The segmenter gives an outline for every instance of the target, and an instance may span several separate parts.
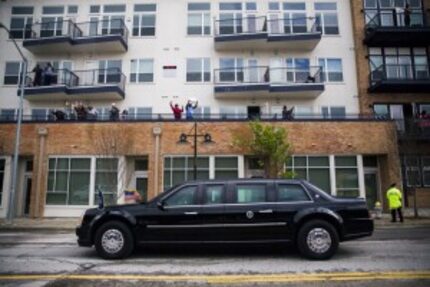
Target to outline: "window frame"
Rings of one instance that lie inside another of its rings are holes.
[[[312,196],[311,196],[306,188],[306,187],[301,184],[297,183],[288,183],[278,182],[275,184],[276,196],[275,194],[275,199],[277,203],[288,204],[288,203],[295,204],[305,202],[305,203],[309,202],[313,202]],[[304,192],[304,193],[308,199],[309,200],[305,200],[285,201],[280,201],[280,190],[281,186],[287,186],[285,185],[291,186],[291,185],[295,186],[299,186]]]
[[[267,204],[272,202],[269,199],[269,192],[268,183],[264,182],[254,182],[256,183],[250,182],[237,182],[235,183],[234,183],[231,189],[231,195],[228,204],[239,205],[246,205],[263,204]],[[258,186],[262,186],[264,189],[264,201],[253,201],[239,202],[239,187],[241,186],[254,186],[254,187]]]
[[[4,206],[3,205],[3,199],[4,191],[6,191],[5,182],[6,164],[6,158],[0,156],[0,193],[0,207]],[[1,164],[1,161],[2,162],[4,163]]]
[[[203,185],[202,192],[201,201],[202,199],[201,205],[204,206],[222,205],[226,204],[227,200],[227,188],[226,184],[222,183],[209,183]],[[207,191],[209,186],[210,187],[213,186],[220,186],[222,187],[221,202],[219,203],[208,203],[207,200],[208,196]]]
[[[339,196],[339,191],[357,191],[357,196],[355,197],[350,197],[353,198],[359,198],[360,196],[360,182],[359,163],[356,155],[336,155],[334,157],[334,161],[335,175],[336,179],[335,182],[336,196]],[[338,170],[353,170],[351,169],[355,169],[357,177],[357,187],[355,188],[349,188],[351,187],[345,188],[344,187],[340,188],[338,186],[338,173],[337,175]],[[335,160],[339,158],[354,158],[355,160],[355,166],[349,165],[337,165]]]
[[[339,22],[339,15],[337,2],[315,2],[314,4],[314,8],[317,26],[317,31],[320,31],[323,36],[340,36],[341,32]],[[317,4],[334,4],[336,5],[336,9],[318,9],[316,8]],[[326,17],[331,16],[333,16],[333,14],[336,18],[336,22],[337,22],[336,26],[332,25],[326,25]],[[337,33],[327,33],[326,31],[327,27],[330,28],[336,27],[337,29]]]
[[[212,34],[211,7],[211,3],[209,2],[199,2],[199,4],[209,4],[209,5],[208,9],[190,9],[190,4],[197,4],[195,3],[188,3],[187,8],[187,28],[186,35],[189,36],[211,36]],[[190,17],[192,17],[199,16],[200,20],[200,26],[190,26]],[[201,28],[200,29],[200,33],[190,33],[190,28],[195,28],[197,27]],[[209,28],[208,33],[206,33],[206,28]],[[206,20],[208,20],[208,26],[206,26]]]
[[[186,58],[186,82],[189,83],[210,83],[211,81],[212,76],[211,71],[211,62],[209,57],[205,57],[201,58]],[[200,69],[197,73],[196,71],[189,71],[190,65],[190,61],[199,61]],[[198,73],[199,74],[200,80],[191,80],[188,76],[192,74],[196,74]],[[206,76],[207,75],[210,77],[206,78]]]
[[[131,59],[130,62],[130,66],[129,83],[137,84],[154,83],[154,76],[155,78],[154,69],[154,59],[152,58],[142,58],[138,59]],[[145,69],[145,62],[150,62],[152,70],[151,73],[140,73],[141,64]],[[151,81],[146,81],[144,80],[140,81],[140,75],[144,76],[146,75],[150,75],[151,77]],[[132,79],[132,75],[136,74],[134,82]],[[135,61],[135,71],[133,68],[133,61]]]
[[[345,82],[343,70],[343,63],[342,58],[318,58],[318,62],[321,68],[322,80],[322,82],[329,83],[343,83]],[[340,66],[340,71],[330,69],[329,61],[334,61],[339,62]],[[338,80],[334,80],[330,79],[330,74],[334,74],[332,73],[339,73],[342,79]],[[321,63],[323,64],[321,67]]]
[[[155,5],[155,10],[153,11],[136,11],[136,5],[140,5],[139,4],[135,4],[134,6],[133,15],[131,36],[134,37],[156,37],[157,29],[156,30],[157,22],[157,4],[155,3],[146,3],[141,5]],[[154,23],[153,26],[149,26],[143,25],[144,20],[144,17],[152,17],[152,15],[154,19]],[[145,35],[142,31],[142,30],[146,30],[144,29],[153,29],[153,34],[149,34]],[[137,27],[135,24],[135,17],[138,17],[138,20]],[[136,26],[139,32],[135,36],[135,32]]]
[[[198,199],[199,189],[199,185],[197,184],[184,184],[186,185],[181,185],[176,189],[164,197],[163,197],[161,201],[165,203],[166,203],[164,207],[166,209],[170,209],[187,207],[192,206],[198,206],[199,204]],[[169,205],[167,204],[167,200],[175,195],[181,191],[181,190],[191,187],[195,187],[195,189],[193,197],[193,204],[179,205]]]
[[[34,17],[34,6],[13,6],[11,7],[11,11],[10,28],[9,39],[21,40],[29,38],[33,37],[32,36],[31,26],[33,25]],[[12,28],[12,21],[15,19],[21,19],[24,21],[24,25],[22,29]],[[32,9],[32,13],[14,13],[14,8],[30,8]],[[22,37],[11,37],[15,31],[23,32],[22,33]],[[27,35],[28,32],[30,32],[30,35]]]
[[[22,70],[24,65],[24,63],[20,61],[6,61],[5,64],[3,79],[3,85],[8,86],[12,86],[19,85],[21,81],[21,76],[23,72]],[[16,74],[7,74],[7,68],[8,64],[18,64],[18,73]],[[16,83],[6,83],[6,77],[16,77]]]

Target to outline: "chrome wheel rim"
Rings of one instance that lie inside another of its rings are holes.
[[[322,228],[314,228],[309,231],[309,232],[307,236],[307,244],[310,250],[318,254],[322,254],[328,251],[330,248],[332,244],[332,240],[330,234],[326,229]]]
[[[124,245],[124,238],[122,232],[116,229],[109,229],[103,233],[101,242],[103,248],[107,253],[112,254],[119,252],[123,247]]]

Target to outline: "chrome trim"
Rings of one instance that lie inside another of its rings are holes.
[[[184,225],[147,225],[146,228],[155,229],[160,229],[181,228],[187,229],[196,228],[213,228],[234,227],[262,227],[285,226],[288,224],[285,222],[275,222],[271,223],[243,223],[238,224],[234,223],[230,224],[206,224]]]
[[[177,243],[184,244],[194,244],[198,243],[203,244],[211,244],[228,243],[232,244],[237,243],[241,243],[245,244],[247,243],[251,244],[260,243],[278,243],[291,242],[291,240],[289,239],[275,239],[271,240],[269,239],[267,240],[230,240],[232,241],[224,240],[216,240],[212,241],[200,240],[193,241],[189,240],[180,241],[182,240],[162,241],[154,241],[156,240],[149,241],[143,240],[138,243],[143,244],[179,244]]]
[[[123,235],[121,231],[117,229],[109,229],[103,233],[101,240],[101,244],[104,251],[110,254],[114,254],[120,251],[123,247],[125,243],[125,241]]]
[[[306,240],[308,247],[311,251],[318,254],[322,254],[326,252],[330,249],[332,245],[332,241],[330,233],[325,229],[320,227],[316,227],[309,231],[308,236],[307,234]]]
[[[185,215],[198,215],[198,212],[184,212]]]
[[[273,210],[271,209],[265,209],[267,210],[262,210],[258,211],[258,213],[263,214],[269,214],[273,213]]]
[[[249,206],[270,205],[289,205],[298,204],[311,203],[315,203],[313,202],[315,201],[311,200],[309,201],[304,201],[284,202],[264,202],[244,203],[231,203],[215,204],[191,205],[171,206],[165,206],[165,209],[190,208],[195,208],[212,207],[216,207],[237,206]]]

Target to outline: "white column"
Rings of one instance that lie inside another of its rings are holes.
[[[209,159],[209,179],[215,179],[215,156],[210,156]]]
[[[124,199],[123,192],[126,187],[127,181],[126,183],[127,171],[127,164],[125,156],[122,156],[118,158],[118,164],[117,179],[118,185],[117,183],[118,188],[117,193],[117,203],[123,203]]]
[[[334,155],[330,155],[329,158],[330,167],[330,171],[331,193],[334,197],[335,196],[337,195],[336,186],[336,178],[335,161],[335,157]]]
[[[89,205],[91,206],[93,206],[98,203],[94,201],[95,193],[95,183],[96,165],[96,159],[95,157],[91,157],[90,168],[90,181],[89,200],[90,198]]]
[[[364,198],[366,197],[365,190],[364,171],[363,163],[363,159],[362,155],[357,155],[357,165],[358,171],[359,189],[359,197]]]
[[[239,155],[238,158],[238,178],[244,178],[245,176],[245,166],[244,157],[243,155]]]

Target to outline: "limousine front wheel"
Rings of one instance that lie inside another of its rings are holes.
[[[333,256],[336,251],[338,247],[339,241],[339,237],[337,232],[333,225],[326,221],[322,220],[312,220],[305,223],[300,229],[298,233],[297,239],[297,243],[300,253],[304,256],[311,259],[320,259],[318,260],[328,259]]]
[[[97,252],[102,258],[109,259],[117,259],[124,258],[128,256],[132,253],[134,244],[133,243],[133,236],[129,228],[123,223],[119,221],[110,221],[105,223],[98,228],[95,235],[95,247]]]

